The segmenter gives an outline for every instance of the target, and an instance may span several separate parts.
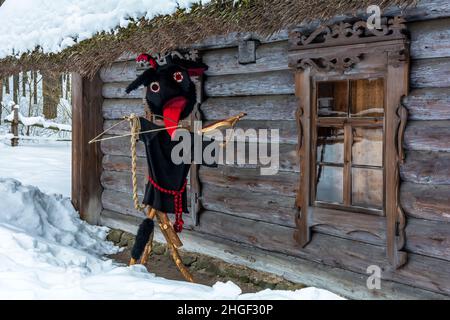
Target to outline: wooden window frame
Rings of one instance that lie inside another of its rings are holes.
[[[318,91],[317,84],[323,82],[336,81],[333,77],[323,80],[319,76],[312,81],[311,120],[311,130],[310,134],[312,142],[311,144],[310,177],[310,203],[329,209],[352,212],[371,214],[381,216],[385,216],[385,202],[383,196],[383,205],[381,210],[352,205],[351,192],[351,172],[352,168],[372,169],[370,165],[353,165],[351,157],[352,152],[351,147],[352,145],[351,140],[353,128],[381,128],[383,131],[383,140],[385,136],[384,121],[385,117],[357,117],[353,118],[345,117],[328,117],[320,118],[318,115],[318,105],[317,107]],[[344,160],[342,165],[330,163],[325,163],[324,165],[343,168],[344,185],[343,189],[343,204],[334,204],[316,200],[316,192],[317,186],[314,177],[316,177],[317,170],[316,169],[318,163],[316,158],[317,138],[317,127],[337,127],[349,132],[345,132],[344,137]],[[354,76],[350,76],[346,78],[347,84],[347,103],[350,107],[350,80],[359,80],[359,78]],[[385,187],[385,165],[384,160],[381,168],[383,171],[383,191]],[[383,79],[384,85],[384,91],[386,92],[385,78],[379,75],[378,79]],[[385,152],[384,141],[383,142],[383,161]],[[383,108],[386,102],[383,101]],[[375,169],[381,169],[374,166]]]
[[[365,21],[350,23],[343,22],[330,26],[322,26],[311,33],[296,30],[290,34],[289,60],[290,66],[295,72],[295,91],[299,101],[296,117],[299,129],[298,151],[300,162],[300,179],[296,202],[298,213],[295,219],[297,227],[294,237],[301,247],[306,246],[311,239],[311,228],[313,224],[315,207],[311,203],[311,179],[314,172],[311,168],[314,158],[311,150],[313,143],[312,129],[316,127],[311,113],[315,111],[314,83],[319,80],[338,80],[384,78],[385,93],[384,134],[384,153],[383,157],[384,171],[384,211],[386,222],[386,244],[387,260],[394,269],[406,263],[407,255],[403,249],[405,242],[405,217],[400,205],[399,196],[400,179],[399,166],[404,160],[402,145],[407,116],[407,112],[401,103],[402,97],[407,95],[409,74],[409,42],[404,21],[401,17],[395,17],[384,22],[381,30],[369,30]]]

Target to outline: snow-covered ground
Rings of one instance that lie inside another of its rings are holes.
[[[55,193],[70,197],[71,193],[71,142],[60,142],[42,141],[28,142],[21,140],[18,147],[11,147],[7,144],[9,140],[0,138],[0,178],[13,178],[18,180],[27,185],[31,185],[39,187],[44,192],[51,194]]]
[[[92,226],[80,220],[68,197],[70,193],[70,145],[62,143],[30,144],[12,148],[0,141],[0,299],[195,299],[341,299],[328,291],[315,288],[308,288],[295,291],[284,291],[266,290],[253,294],[241,294],[241,289],[232,282],[223,283],[219,282],[212,287],[156,277],[140,265],[129,267],[115,263],[103,256],[119,251],[117,247],[105,240],[108,228]]]
[[[174,13],[179,8],[188,8],[194,3],[201,2],[197,0],[104,0],[100,1],[90,0],[80,0],[76,1],[68,0],[6,0],[0,9],[0,58],[14,54],[19,55],[34,50],[38,45],[44,53],[58,52],[83,40],[90,38],[97,33],[102,31],[109,32],[119,26],[126,27],[130,22],[144,17],[149,20],[158,15]],[[202,0],[203,5],[210,0]]]

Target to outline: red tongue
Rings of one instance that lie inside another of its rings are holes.
[[[168,101],[165,105],[163,109],[164,122],[166,127],[167,131],[172,138],[175,132],[176,128],[169,128],[177,126],[180,119],[180,116],[186,105],[188,101],[183,97],[177,97]]]

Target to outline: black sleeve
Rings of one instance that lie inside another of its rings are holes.
[[[139,135],[139,140],[142,141],[151,141],[159,132],[160,131],[150,132],[144,132],[147,131],[156,129],[160,129],[161,127],[149,121],[145,118],[141,117],[139,117],[141,129],[141,133]]]

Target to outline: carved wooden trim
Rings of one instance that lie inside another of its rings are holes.
[[[362,54],[356,55],[343,56],[329,57],[310,58],[302,59],[298,59],[296,68],[300,69],[304,69],[308,67],[311,67],[317,70],[322,72],[326,72],[334,70],[341,73],[350,69],[356,64],[360,62]]]
[[[191,204],[190,213],[194,227],[199,225],[199,215],[202,207],[201,200],[201,185],[199,177],[199,164],[193,163],[192,162],[190,170],[190,186]],[[192,78],[196,88],[196,103],[193,110],[191,114],[191,127],[194,127],[194,122],[203,120],[202,119],[200,110],[200,106],[203,100],[203,76],[198,76]],[[196,132],[195,127],[193,132]]]
[[[393,17],[395,18],[388,19],[386,23],[382,25],[380,30],[376,29],[369,30],[366,21],[358,21],[354,23],[342,22],[329,26],[322,26],[316,29],[315,31],[308,35],[298,31],[291,32],[290,39],[291,45],[289,50],[301,50],[329,46],[333,46],[379,41],[383,41],[395,39],[403,39],[406,35],[406,29],[405,20],[400,17]]]
[[[299,105],[296,113],[296,117],[299,133],[297,150],[300,164],[300,176],[296,199],[297,213],[295,219],[295,221],[297,228],[294,234],[294,238],[301,247],[305,247],[311,238],[309,208],[309,186],[310,172],[309,168],[310,158],[310,141],[309,137],[310,133],[310,107],[309,109],[311,88],[310,85],[310,69],[306,70],[297,72],[295,76],[296,80],[296,95],[299,99]]]

